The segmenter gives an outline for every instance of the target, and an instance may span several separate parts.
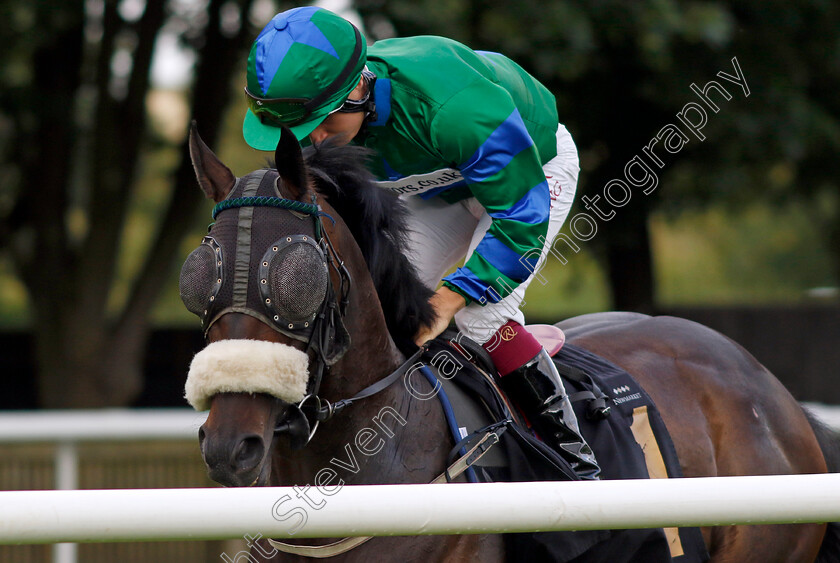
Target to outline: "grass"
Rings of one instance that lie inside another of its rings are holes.
[[[797,303],[807,299],[806,293],[811,288],[837,285],[831,274],[831,256],[812,218],[811,210],[802,205],[792,205],[782,210],[756,204],[736,214],[719,210],[685,213],[671,220],[657,214],[651,219],[651,226],[659,302],[663,305],[687,305]]]

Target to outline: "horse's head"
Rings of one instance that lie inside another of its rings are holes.
[[[212,479],[227,486],[266,484],[271,471],[269,456],[276,433],[288,435],[294,448],[306,444],[313,426],[298,406],[306,397],[317,396],[324,366],[334,364],[349,347],[349,335],[341,319],[349,294],[350,276],[341,259],[340,236],[331,222],[322,222],[321,200],[309,186],[300,148],[292,133],[284,130],[275,155],[277,169],[258,170],[238,179],[201,140],[193,124],[189,146],[198,181],[205,194],[216,202],[213,214],[215,221],[200,246],[189,255],[182,269],[180,283],[182,299],[189,310],[200,317],[208,344],[193,360],[186,388],[186,399],[198,410],[211,409],[208,418],[199,433],[202,454]]]

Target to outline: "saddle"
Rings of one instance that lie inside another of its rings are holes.
[[[499,435],[499,445],[482,455],[461,478],[474,482],[574,480],[579,478],[566,461],[531,432],[524,418],[507,399],[494,381],[495,368],[489,356],[481,346],[458,333],[448,331],[432,343],[426,359],[431,368],[424,373],[438,393],[456,445],[451,455],[454,459],[490,429]],[[549,353],[565,382],[583,434],[599,461],[602,479],[677,478],[682,476],[673,443],[654,403],[629,373],[598,356],[566,342],[561,329],[550,325],[532,325],[527,327]],[[538,532],[506,535],[508,559],[514,561],[580,562],[584,561],[656,563],[661,562],[695,563],[708,560],[708,554],[698,528],[599,530],[575,532]],[[442,358],[451,363],[443,366]]]

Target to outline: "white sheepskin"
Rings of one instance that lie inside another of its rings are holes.
[[[185,387],[185,397],[191,406],[199,411],[210,409],[210,398],[219,393],[230,392],[265,393],[291,403],[297,403],[303,399],[308,381],[308,358],[305,353],[286,344],[255,340],[236,339],[213,342],[195,356],[191,364]]]

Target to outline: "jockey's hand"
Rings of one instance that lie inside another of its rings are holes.
[[[422,326],[415,336],[415,343],[420,346],[429,340],[433,339],[441,334],[449,325],[455,314],[466,305],[465,299],[459,294],[442,285],[429,300],[435,312],[435,319],[430,327]]]

